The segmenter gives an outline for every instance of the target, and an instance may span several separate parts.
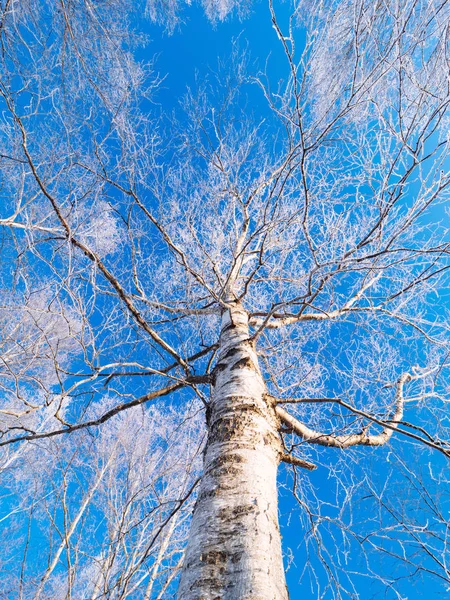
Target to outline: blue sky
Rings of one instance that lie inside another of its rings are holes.
[[[169,36],[161,26],[148,24],[150,42],[143,53],[144,59],[156,55],[155,71],[161,76],[166,78],[157,96],[165,110],[171,106],[176,107],[180,98],[184,95],[187,86],[195,86],[196,76],[199,82],[205,77],[212,77],[217,70],[219,60],[226,62],[231,53],[234,39],[243,48],[248,47],[249,62],[255,64],[255,69],[264,69],[267,63],[269,75],[274,83],[286,76],[284,55],[272,25],[268,5],[263,2],[257,2],[254,9],[245,20],[228,18],[225,22],[219,22],[213,25],[209,22],[204,13],[198,6],[192,6],[185,10],[185,21]]]

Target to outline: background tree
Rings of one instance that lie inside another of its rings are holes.
[[[427,587],[431,576],[448,586],[446,472],[448,457],[448,299],[449,240],[445,209],[448,198],[449,3],[407,0],[379,3],[351,0],[344,2],[299,2],[288,20],[269,5],[273,28],[285,55],[284,79],[277,85],[268,73],[251,74],[236,43],[218,79],[204,80],[184,98],[184,111],[171,120],[154,104],[160,79],[136,58],[142,39],[132,3],[5,3],[2,20],[2,309],[2,432],[5,521],[24,541],[1,558],[13,567],[3,584],[3,597],[16,593],[22,598],[164,598],[172,596],[183,561],[178,598],[287,598],[278,522],[276,478],[279,461],[290,465],[278,481],[293,492],[302,526],[298,539],[303,584],[313,597],[347,598],[366,593],[362,578],[373,577],[393,597],[402,597],[402,577]],[[38,524],[46,533],[45,562],[32,550]],[[196,501],[185,557],[183,544],[194,497]],[[198,484],[198,454],[203,445],[204,463]],[[150,14],[159,19],[161,4],[150,5]],[[215,15],[225,16],[229,9],[221,5]]]

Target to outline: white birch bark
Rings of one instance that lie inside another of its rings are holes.
[[[208,424],[208,440],[204,461],[204,472],[194,513],[178,594],[178,600],[286,600],[288,596],[283,567],[278,517],[276,477],[280,454],[280,443],[273,409],[265,402],[265,388],[253,344],[249,339],[248,316],[239,305],[223,314],[218,363],[215,370],[215,382]]]

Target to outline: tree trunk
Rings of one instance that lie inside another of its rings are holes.
[[[264,382],[259,369],[257,356],[253,344],[249,339],[248,316],[239,305],[225,312],[223,317],[218,362],[215,371],[215,381],[210,413],[208,417],[208,437],[204,461],[204,472],[194,513],[178,594],[178,600],[286,600],[288,596],[283,567],[278,517],[276,475],[281,449],[276,420],[272,407],[266,403]]]

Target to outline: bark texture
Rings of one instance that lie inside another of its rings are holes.
[[[204,462],[204,472],[194,513],[177,600],[284,600],[288,598],[283,567],[278,519],[276,475],[280,456],[280,443],[274,411],[265,401],[265,385],[258,366],[257,356],[249,336],[247,314],[239,305],[223,314],[218,363],[215,370],[215,382],[208,424],[208,438]]]

